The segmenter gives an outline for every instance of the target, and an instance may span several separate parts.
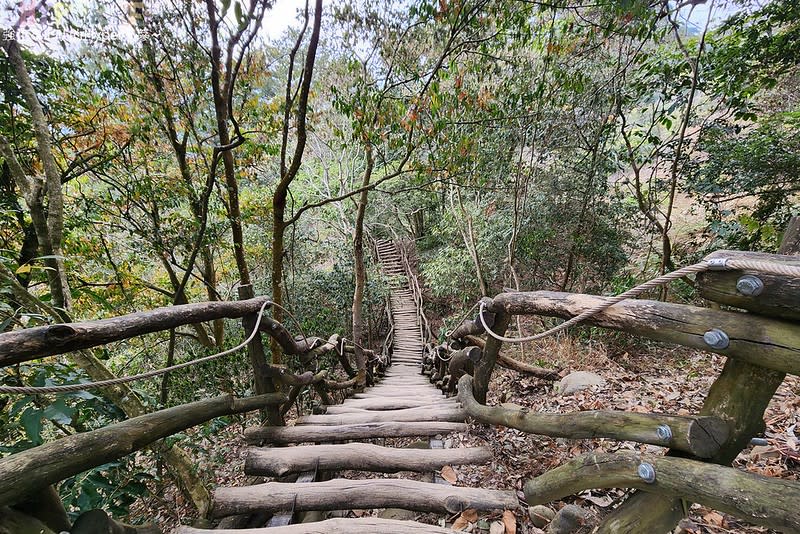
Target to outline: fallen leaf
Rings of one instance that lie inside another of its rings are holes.
[[[503,523],[499,521],[495,521],[491,523],[489,530],[489,534],[505,534],[505,528]]]
[[[471,523],[475,523],[478,519],[478,515],[477,510],[473,509],[468,509],[463,511],[453,524],[451,528],[455,531],[461,531],[465,529]]]
[[[756,460],[763,459],[775,458],[779,458],[781,454],[776,447],[769,445],[765,446],[757,446],[753,447],[750,453],[752,457]]]
[[[585,500],[603,508],[610,506],[614,501],[610,496],[594,496],[590,493],[585,494],[581,494],[580,497]]]
[[[458,477],[456,471],[450,466],[446,465],[442,467],[440,474],[442,478],[451,484],[456,483]]]
[[[513,512],[509,510],[503,511],[502,520],[503,524],[505,528],[505,534],[516,534],[516,518]]]
[[[725,522],[723,516],[717,512],[711,511],[703,516],[703,520],[708,524],[716,526],[723,527]]]

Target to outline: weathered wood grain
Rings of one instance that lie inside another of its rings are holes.
[[[404,423],[374,423],[334,426],[306,425],[290,427],[252,427],[245,430],[245,438],[251,443],[261,441],[273,443],[282,443],[327,442],[363,439],[422,436],[441,434],[467,430],[467,425],[463,423],[441,422],[408,422]]]
[[[649,338],[713,352],[779,371],[800,375],[800,328],[792,322],[729,311],[715,310],[691,306],[646,300],[626,300],[589,319],[585,323],[615,330],[619,330]],[[500,294],[492,300],[491,309],[512,314],[534,314],[570,318],[602,302],[604,298],[581,294],[540,291]],[[717,349],[708,346],[703,338],[704,333],[715,328],[724,331],[730,339],[729,347]]]
[[[800,320],[800,278],[767,274],[759,271],[743,270],[729,271],[707,271],[697,275],[697,286],[701,295],[708,300],[748,310],[761,315],[776,317],[781,319]],[[722,250],[713,253],[703,259],[726,258],[763,262],[795,266],[800,266],[800,257],[783,255]],[[763,289],[758,296],[748,296],[737,289],[737,281],[744,275],[756,276],[763,284]]]
[[[173,534],[244,534],[244,531],[248,534],[374,534],[378,533],[397,534],[452,534],[452,530],[412,521],[381,519],[373,517],[363,517],[365,518],[342,519],[330,519],[318,522],[298,524],[279,527],[250,529],[246,531],[232,529],[212,530],[194,528],[186,526],[182,526],[175,530]]]
[[[595,410],[562,414],[532,413],[520,407],[510,408],[504,405],[490,407],[479,404],[472,395],[472,378],[466,374],[459,382],[459,399],[467,413],[482,423],[509,427],[536,434],[574,439],[602,437],[620,440],[634,441],[678,449],[700,457],[712,457],[719,449],[721,444],[725,442],[729,433],[729,425],[722,419],[715,417],[690,417],[661,414],[645,414]],[[664,439],[658,433],[659,425],[667,425],[672,435],[671,439]]]
[[[412,471],[422,472],[440,469],[445,465],[482,464],[491,460],[491,452],[485,448],[462,448],[434,450],[430,449],[398,449],[363,443],[349,443],[351,444],[271,448],[248,448],[244,472],[249,475],[280,476],[310,470],[353,470],[383,472]]]
[[[432,408],[422,407],[387,411],[367,411],[356,413],[352,413],[325,415],[311,415],[298,418],[297,425],[343,425],[384,422],[438,421],[449,421],[453,422],[464,421],[467,415],[460,407],[436,407]]]
[[[400,508],[423,512],[454,513],[470,508],[481,510],[494,510],[513,509],[519,506],[515,491],[490,490],[450,486],[399,479],[379,479],[357,480],[335,479],[323,482],[297,484],[274,482],[242,487],[219,488],[213,492],[212,516],[217,517],[261,511],[275,512],[292,509],[296,511],[349,509]]]

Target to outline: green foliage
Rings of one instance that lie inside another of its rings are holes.
[[[109,402],[86,391],[55,395],[51,397],[28,395],[12,399],[9,403],[9,408],[0,412],[0,425],[4,430],[4,439],[0,449],[0,454],[6,455],[40,445],[46,440],[68,429],[85,431],[107,425],[121,419],[123,415],[119,409]],[[1,385],[27,385],[40,387],[61,384],[73,384],[86,381],[85,374],[76,371],[70,366],[55,362],[32,365],[21,364],[17,367],[14,373],[6,372],[0,380]]]
[[[60,484],[60,494],[63,502],[73,520],[83,513],[93,509],[102,509],[116,517],[126,516],[130,507],[136,500],[145,496],[148,492],[147,482],[153,480],[153,476],[146,472],[138,470],[134,460],[128,456],[117,461],[108,463],[67,479]]]
[[[702,134],[700,147],[707,157],[695,163],[688,188],[705,207],[710,228],[724,247],[745,250],[777,251],[782,230],[791,216],[797,214],[797,207],[793,200],[800,187],[800,113],[783,113],[766,117],[757,124],[744,128],[738,124],[720,120]]]
[[[783,75],[796,68],[800,54],[800,5],[795,0],[776,0],[765,4],[754,12],[742,11],[729,18],[714,34],[709,60],[709,90],[724,96],[728,104],[735,112],[736,119],[754,120],[756,116],[752,109],[753,99],[760,91],[774,87]]]

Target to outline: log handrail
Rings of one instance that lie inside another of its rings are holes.
[[[770,369],[800,375],[800,330],[794,322],[753,315],[744,316],[738,312],[712,309],[643,299],[623,301],[585,321],[588,324],[638,335],[655,340],[675,343],[685,346],[718,353]],[[603,297],[581,294],[545,291],[504,293],[496,296],[488,307],[490,311],[511,314],[533,314],[568,318],[573,317],[603,301]],[[714,330],[716,337],[706,335]]]
[[[559,413],[532,413],[524,407],[486,406],[478,403],[473,395],[471,375],[464,375],[458,382],[458,398],[467,413],[482,423],[510,427],[529,433],[573,439],[580,439],[600,437],[632,441],[677,449],[702,458],[711,457],[727,439],[730,429],[727,423],[716,417],[700,417],[593,410],[563,414]]]
[[[267,406],[275,406],[286,400],[284,395],[275,393],[243,398],[235,398],[231,395],[224,395],[154,412],[109,425],[93,431],[75,434],[0,459],[0,506],[10,505],[22,500],[32,492],[89,469],[139,450],[158,440],[217,417],[261,409]]]
[[[238,318],[258,312],[262,305],[269,301],[269,297],[257,297],[249,300],[205,302],[164,307],[106,319],[28,328],[0,334],[0,367],[7,366],[47,356],[65,353],[89,348],[146,334],[170,329],[179,326],[226,318]]]

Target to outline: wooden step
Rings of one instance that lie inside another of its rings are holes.
[[[437,400],[421,399],[417,397],[396,397],[383,399],[379,398],[357,399],[346,399],[343,404],[327,407],[329,414],[332,408],[345,407],[349,407],[368,410],[393,410],[419,407],[434,404],[434,403],[447,406],[452,405],[457,405],[458,401],[455,397],[447,398],[440,396]]]
[[[379,479],[357,480],[335,479],[330,481],[309,483],[286,483],[274,482],[242,487],[219,488],[213,492],[212,518],[257,512],[277,512],[287,510],[297,511],[354,509],[401,508],[415,511],[454,514],[470,508],[481,510],[493,510],[516,509],[519,505],[515,491],[509,491],[459,487],[399,479]]]
[[[442,422],[394,422],[390,423],[374,423],[334,426],[313,425],[305,425],[289,427],[253,427],[246,429],[244,433],[247,441],[251,443],[262,441],[279,444],[315,442],[326,442],[381,438],[408,437],[420,437],[466,431],[468,427],[465,423]]]
[[[400,471],[426,472],[440,469],[446,465],[483,464],[489,462],[493,456],[488,448],[428,449],[399,449],[364,443],[349,443],[351,444],[269,448],[252,447],[248,449],[245,465],[245,474],[255,476],[267,476],[278,477],[300,472],[317,470],[336,471],[346,470],[367,471],[390,473]]]
[[[378,404],[379,408],[359,407],[358,405],[344,404],[332,406],[327,406],[325,413],[328,415],[335,415],[349,413],[381,413],[410,408],[418,408],[443,409],[456,408],[460,406],[455,396],[437,401],[429,402],[412,400],[412,402],[406,401],[398,406],[398,403],[390,404]]]
[[[466,421],[466,412],[460,407],[443,408],[439,407],[432,408],[421,407],[387,411],[365,411],[361,413],[331,414],[303,416],[297,420],[297,425],[347,425],[386,422],[443,421],[455,422]]]
[[[421,398],[442,398],[442,393],[431,384],[426,387],[410,388],[402,387],[385,388],[377,386],[366,392],[353,395],[353,398],[375,398],[400,397],[417,396]]]
[[[378,533],[395,534],[453,534],[453,530],[413,521],[392,520],[373,517],[347,519],[343,518],[330,519],[322,521],[270,528],[240,529],[218,529],[212,530],[195,528],[187,526],[178,527],[172,534],[321,534],[374,534]]]

